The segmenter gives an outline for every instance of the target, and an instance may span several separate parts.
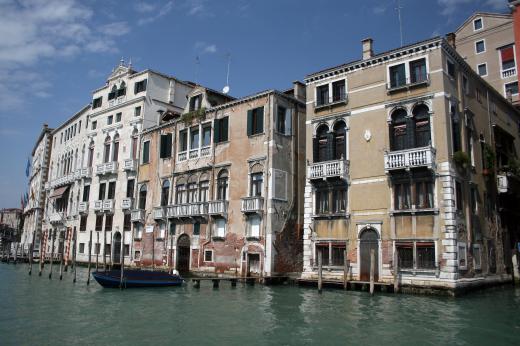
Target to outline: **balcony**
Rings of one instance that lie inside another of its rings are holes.
[[[49,222],[52,224],[59,224],[63,223],[64,219],[64,218],[60,212],[53,212],[49,214]]]
[[[339,159],[341,160],[334,160],[314,163],[309,165],[307,174],[310,180],[317,179],[322,179],[338,177],[346,180],[348,176],[349,172],[349,160]]]
[[[88,212],[89,203],[87,202],[79,202],[78,207],[78,212],[81,214],[87,214]]]
[[[179,162],[184,161],[187,159],[187,152],[185,151],[183,152],[178,153],[178,160]]]
[[[121,204],[121,209],[126,210],[132,209],[133,203],[133,198],[123,198]]]
[[[159,207],[155,207],[153,210],[153,218],[156,220],[160,220],[165,219],[166,215],[166,207],[162,207],[163,206]]]
[[[93,208],[95,212],[101,212],[103,209],[103,200],[98,200],[94,201],[94,208]]]
[[[241,199],[241,211],[244,213],[259,213],[263,212],[263,204],[264,198],[262,197],[245,197]]]
[[[396,91],[405,90],[420,86],[426,85],[426,86],[430,84],[430,77],[428,73],[424,74],[421,74],[414,76],[393,80],[387,84],[387,93],[389,94]]]
[[[223,200],[220,200],[216,201],[212,201],[208,202],[208,214],[211,215],[223,215],[227,214],[228,206],[228,201]]]
[[[139,222],[143,223],[145,218],[145,210],[141,209],[136,209],[131,211],[131,222]]]
[[[194,159],[199,157],[199,150],[197,149],[193,149],[195,150],[190,150],[189,153],[189,159]]]
[[[103,211],[106,212],[113,213],[114,211],[114,200],[112,199],[106,199],[108,200],[103,200]]]
[[[384,157],[385,173],[393,170],[406,169],[421,167],[427,167],[434,170],[435,164],[435,149],[432,147],[423,147],[419,148],[415,148],[397,151],[385,152]]]
[[[315,110],[317,110],[329,107],[333,107],[339,105],[344,105],[348,103],[348,95],[346,92],[345,94],[339,95],[335,97],[329,98],[325,100],[317,100],[314,102],[314,106]]]
[[[205,202],[197,202],[193,203],[189,203],[183,204],[171,205],[167,207],[167,218],[183,218],[198,217],[203,216],[208,214],[207,209],[208,211],[208,204]]]
[[[135,159],[125,159],[123,163],[123,171],[136,171],[137,164],[137,160]]]
[[[516,71],[516,67],[512,67],[514,68],[511,68],[504,70],[501,71],[502,78],[507,78],[511,77],[516,76],[517,72]]]
[[[97,165],[96,168],[96,174],[98,175],[113,174],[117,173],[118,163],[119,162],[114,161],[113,162],[109,162]]]

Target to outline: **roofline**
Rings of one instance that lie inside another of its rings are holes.
[[[221,104],[210,108],[206,110],[206,114],[211,112],[216,111],[230,107],[242,103],[255,99],[263,97],[274,94],[295,102],[299,103],[301,105],[305,105],[305,102],[299,100],[292,96],[290,96],[281,91],[273,89],[268,89],[270,90],[265,90],[251,95],[240,98],[227,103]]]
[[[330,74],[339,70],[345,70],[358,64],[365,63],[372,65],[374,60],[379,60],[384,58],[389,55],[398,53],[401,51],[405,51],[417,46],[428,44],[439,43],[443,40],[441,36],[437,36],[432,38],[421,41],[401,47],[380,53],[373,56],[367,59],[362,59],[356,60],[319,71],[305,76],[304,81],[307,83],[312,79],[325,74]]]
[[[482,16],[495,17],[510,18],[512,21],[512,16],[511,14],[507,14],[487,12],[475,12],[465,20],[454,32],[456,33],[460,31],[469,21],[476,17]]]
[[[57,127],[51,132],[52,135],[56,134],[59,130],[65,126],[76,118],[80,116],[81,114],[82,113],[87,110],[90,109],[91,105],[90,103],[86,105],[72,116],[67,119],[67,120]]]
[[[34,156],[34,154],[39,144],[45,135],[47,133],[51,134],[54,130],[53,128],[50,128],[46,125],[48,124],[44,124],[39,136],[32,150],[31,155],[32,156]]]

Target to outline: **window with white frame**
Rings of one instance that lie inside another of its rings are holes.
[[[318,85],[316,88],[316,98],[315,105],[319,107],[320,106],[337,103],[343,103],[347,100],[346,81],[345,79],[340,79],[326,84]]]
[[[487,63],[482,63],[477,66],[477,71],[479,75],[480,76],[482,77],[487,76],[488,72],[487,71]]]
[[[475,42],[475,52],[478,54],[482,53],[486,51],[485,45],[485,41],[484,40],[480,40]]]
[[[516,81],[514,82],[505,84],[504,89],[505,87],[505,93],[507,98],[510,95],[518,95],[518,82]]]
[[[474,244],[473,247],[473,253],[474,269],[479,270],[481,269],[481,245],[479,244]]]
[[[512,44],[505,47],[500,48],[500,55],[502,74],[502,78],[510,77],[511,76],[515,74],[515,73],[514,69],[516,65],[515,63],[514,44],[513,46]]]
[[[316,243],[316,254],[315,265],[318,265],[318,257],[321,253],[322,261],[322,265],[325,267],[340,267],[344,266],[344,262],[346,246],[346,243],[342,242],[333,242],[324,241]]]
[[[398,88],[411,84],[415,84],[425,82],[429,79],[428,78],[426,58],[417,59],[393,65],[388,67],[388,71],[389,89]]]
[[[136,260],[140,260],[141,255],[141,251],[135,251],[134,254],[134,259]]]
[[[260,216],[255,214],[248,217],[248,236],[252,238],[259,238],[260,236],[261,217]]]
[[[135,231],[134,238],[136,239],[140,239],[142,238],[143,226],[140,224],[136,223],[134,226],[134,233]]]
[[[214,237],[223,238],[225,237],[226,225],[226,220],[223,218],[216,218],[214,224]]]
[[[467,268],[467,250],[466,243],[462,242],[459,242],[458,245],[458,259],[459,269],[462,270],[466,270]]]
[[[213,262],[213,250],[205,250],[204,253],[204,261],[207,262]]]
[[[481,18],[477,18],[473,21],[473,25],[474,31],[476,31],[481,30],[483,27],[483,19]]]
[[[421,269],[430,270],[435,269],[435,246],[434,242],[428,241],[398,241],[395,245],[398,261],[398,269],[403,270]]]

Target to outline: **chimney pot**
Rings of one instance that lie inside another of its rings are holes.
[[[363,60],[373,57],[373,39],[371,38],[367,38],[363,40],[362,41],[362,46]]]
[[[446,34],[446,39],[449,45],[453,47],[454,48],[456,48],[456,34],[453,32]]]

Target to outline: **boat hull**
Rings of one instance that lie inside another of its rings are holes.
[[[179,275],[171,275],[164,272],[144,270],[124,270],[123,275],[123,287],[126,288],[153,287],[159,287],[180,286],[184,281]],[[106,288],[119,288],[121,285],[121,274],[119,270],[113,270],[109,271],[97,271],[92,274],[95,280],[102,286]]]

